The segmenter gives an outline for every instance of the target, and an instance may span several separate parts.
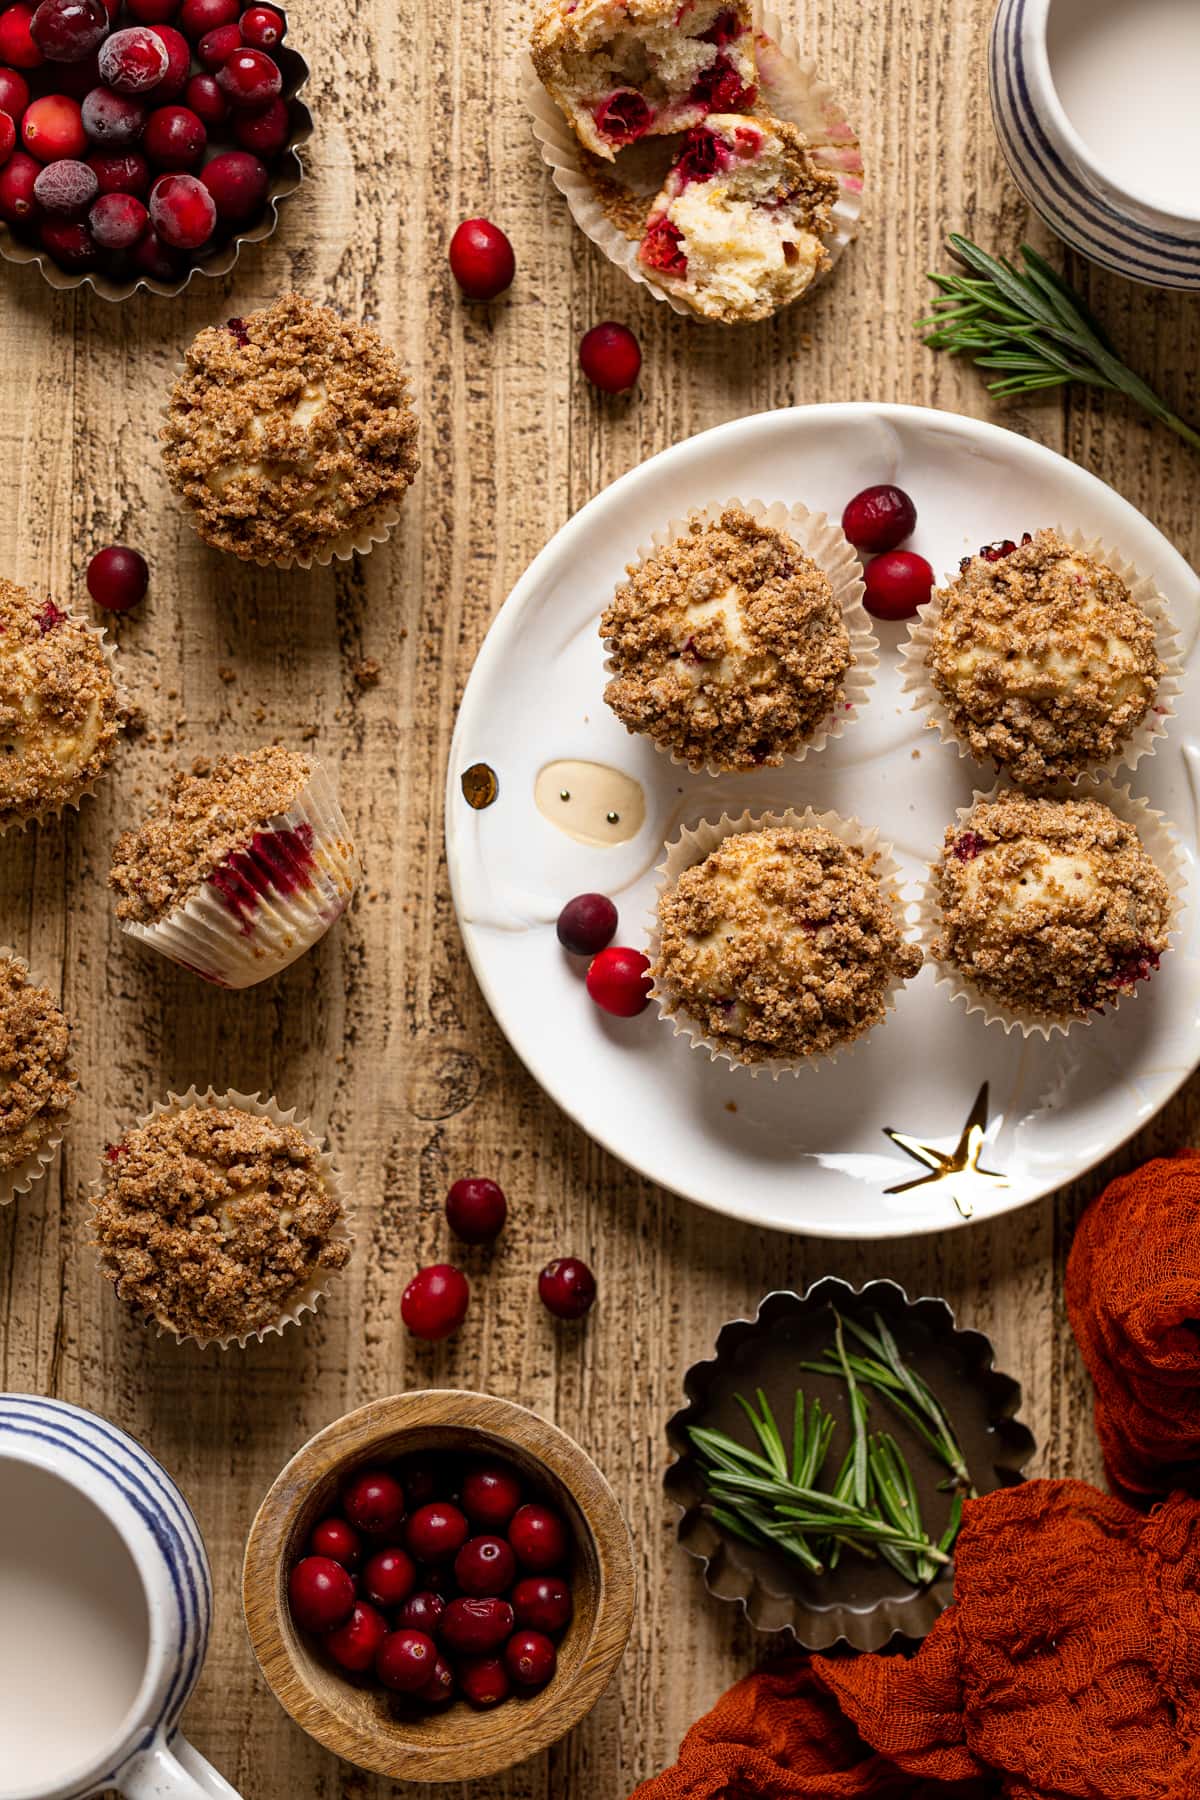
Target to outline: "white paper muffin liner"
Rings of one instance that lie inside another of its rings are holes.
[[[27,1194],[46,1174],[56,1158],[65,1136],[69,1112],[63,1116],[59,1126],[19,1163],[5,1171],[0,1171],[0,1208],[9,1205],[18,1197]],[[33,974],[26,960],[10,946],[4,945],[0,947],[0,961],[10,961],[20,968],[31,985],[49,990],[48,985]],[[78,1092],[78,1076],[73,1073],[70,1080],[73,1098]]]
[[[1133,600],[1154,624],[1157,651],[1164,668],[1151,708],[1120,749],[1104,763],[1097,763],[1072,781],[1106,776],[1113,780],[1121,769],[1134,769],[1144,756],[1153,755],[1159,739],[1163,737],[1182,688],[1183,656],[1181,638],[1168,612],[1166,601],[1151,578],[1142,576],[1121,553],[1097,539],[1087,539],[1080,531],[1053,527],[1074,550],[1112,569],[1125,583]],[[909,623],[907,638],[900,649],[904,691],[914,694],[913,709],[924,713],[937,731],[942,742],[956,748],[961,758],[973,757],[973,752],[956,730],[943,699],[930,677],[928,659],[944,607],[938,590]],[[1018,781],[1009,769],[990,758],[986,760],[1004,778],[1026,791],[1043,791]],[[943,585],[953,585],[954,575]]]
[[[1019,1031],[1025,1039],[1037,1034],[1048,1041],[1052,1036],[1090,1028],[1097,1019],[1135,1001],[1154,976],[1106,999],[1102,1012],[1093,1012],[1084,1018],[1049,1018],[1030,1009],[1011,1009],[978,987],[955,966],[934,956],[933,944],[942,926],[934,873],[941,860],[940,854],[921,888],[918,904],[919,941],[929,964],[934,968],[936,981],[953,1002],[964,1001],[968,1014],[982,1012],[986,1024],[999,1024],[1006,1032]],[[1062,782],[1030,798],[1072,800],[1096,799],[1109,807],[1121,820],[1134,826],[1142,844],[1166,880],[1173,903],[1168,935],[1172,942],[1179,935],[1183,898],[1187,885],[1185,861],[1172,825],[1142,798],[1133,796],[1128,786],[1117,786],[1107,779],[1085,777],[1076,782]],[[1024,795],[1025,790],[1000,782],[986,792],[977,788],[970,803],[956,810],[955,833],[965,828],[976,805],[995,801],[1005,790]]]
[[[359,872],[356,852],[330,778],[320,764],[314,763],[310,777],[286,810],[265,821],[258,831],[299,831],[312,834],[305,851],[312,865],[297,866],[297,879],[307,882],[291,894],[279,892],[269,882],[272,865],[248,846],[235,852],[240,860],[262,867],[265,892],[255,892],[256,905],[247,919],[232,910],[209,878],[184,904],[154,924],[124,920],[122,927],[128,934],[215,985],[233,989],[247,988],[282,971],[312,947],[341,915],[354,892]]]
[[[810,294],[831,269],[856,234],[862,207],[863,163],[858,137],[832,87],[819,76],[814,61],[803,54],[796,34],[769,8],[755,7],[755,27],[760,99],[775,116],[795,125],[805,134],[813,160],[838,178],[840,195],[831,212],[832,228],[823,241],[830,261],[805,291]],[[658,285],[636,260],[640,240],[631,240],[607,216],[588,172],[587,155],[563,113],[541,83],[529,58],[526,62],[526,96],[532,118],[534,136],[578,227],[630,278],[681,315],[707,322],[678,294]],[[621,153],[612,165],[593,158],[596,169],[606,178],[649,202],[661,189],[665,158],[645,148],[670,141],[646,138]]]
[[[51,822],[69,811],[79,812],[84,799],[94,798],[100,785],[112,770],[111,758],[88,783],[70,797],[31,813],[5,820],[0,815],[0,838],[10,832],[21,832],[33,825]],[[74,624],[78,625],[99,644],[113,680],[119,718],[121,702],[121,691],[116,672],[116,644],[107,637],[103,628],[79,616],[69,607],[60,608]]]
[[[219,1094],[211,1087],[202,1092],[193,1085],[182,1095],[169,1091],[166,1099],[157,1102],[131,1129],[140,1129],[163,1113],[180,1113],[194,1106],[240,1111],[269,1119],[277,1125],[295,1125],[318,1152],[321,1179],[340,1204],[341,1218],[330,1239],[354,1245],[353,1214],[347,1198],[344,1180],[323,1140],[318,1137],[308,1121],[296,1121],[296,1107],[284,1111],[274,1097],[266,1098],[230,1090]],[[327,1298],[329,1285],[344,1271],[323,1270],[294,1294],[285,1310],[271,1323],[248,1332],[219,1338],[204,1338],[177,1330],[169,1321],[123,1302],[143,1323],[156,1327],[158,1337],[170,1336],[180,1345],[193,1341],[201,1350],[215,1345],[220,1349],[245,1348],[248,1343],[281,1333],[290,1325],[300,1325],[306,1313],[315,1313],[322,1298]],[[92,1183],[92,1205],[96,1204],[105,1189],[104,1176]]]
[[[896,912],[898,926],[905,928],[907,908],[902,894],[902,875],[891,846],[875,828],[832,812],[792,809],[755,815],[748,810],[736,819],[728,815],[681,828],[679,836],[665,847],[665,858],[655,871],[661,877],[648,933],[648,957],[656,966],[662,948],[658,906],[686,869],[701,863],[724,839],[749,832],[777,828],[801,830],[820,827],[873,860],[873,873]],[[883,1025],[906,981],[900,975],[891,976],[882,995],[885,1014],[878,1024],[849,1042],[805,1058],[773,1058],[743,1063],[727,1046],[714,1040],[681,1008],[672,1009],[672,997],[653,978],[650,992],[660,1017],[672,1025],[674,1036],[686,1038],[693,1050],[706,1051],[713,1062],[722,1061],[755,1077],[766,1074],[773,1080],[829,1065],[851,1052]]]
[[[653,533],[649,544],[638,546],[633,567],[643,565],[656,551],[686,535],[692,521],[716,522],[727,508],[745,509],[756,521],[787,534],[827,576],[847,630],[853,660],[842,681],[842,695],[804,743],[786,753],[783,762],[803,761],[810,751],[821,751],[829,741],[839,738],[865,707],[879,664],[879,642],[862,600],[865,592],[861,563],[840,529],[822,513],[813,513],[800,504],[771,503],[734,497],[722,502],[711,502],[691,510],[684,518],[674,518]],[[701,773],[673,749],[648,739],[677,765]],[[730,770],[707,762],[701,771],[712,776],[730,774]],[[609,679],[620,672],[611,655],[603,665]]]

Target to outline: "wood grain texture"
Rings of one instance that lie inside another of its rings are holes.
[[[1062,1309],[1062,1266],[1077,1210],[1112,1169],[1188,1140],[1200,1107],[1195,1084],[1106,1170],[995,1225],[860,1250],[746,1230],[657,1191],[594,1148],[533,1086],[489,1018],[461,954],[441,854],[441,785],[456,703],[486,626],[522,568],[579,504],[651,453],[718,421],[793,402],[865,398],[922,403],[999,419],[1090,467],[1148,514],[1193,561],[1200,547],[1193,458],[1122,405],[1083,395],[995,408],[972,370],[926,352],[910,331],[946,231],[961,228],[991,247],[1047,242],[1005,174],[989,123],[983,59],[989,0],[782,0],[862,124],[869,184],[862,236],[809,306],[760,329],[730,335],[683,322],[615,272],[577,232],[538,158],[520,103],[524,10],[466,0],[309,0],[293,9],[293,40],[313,61],[311,176],[271,244],[248,250],[232,279],[114,308],[5,267],[0,305],[0,569],[81,603],[88,554],[113,539],[142,546],[153,564],[151,599],[118,629],[126,682],[150,726],[79,820],[5,840],[0,858],[0,932],[53,984],[78,1023],[84,1092],[60,1168],[36,1196],[0,1214],[0,1386],[60,1395],[107,1415],[153,1448],[193,1501],[214,1560],[218,1612],[210,1659],[186,1724],[195,1741],[249,1800],[386,1800],[392,1783],[356,1774],[291,1725],[259,1677],[240,1617],[240,1555],[257,1503],[298,1445],[353,1405],[409,1387],[470,1386],[524,1402],[570,1429],[610,1478],[633,1529],[642,1599],[624,1668],[587,1723],[556,1749],[472,1790],[494,1800],[617,1800],[672,1754],[687,1723],[766,1648],[728,1609],[708,1602],[662,1495],[666,1422],[680,1402],[682,1372],[769,1289],[824,1275],[893,1276],[913,1292],[945,1295],[1023,1382],[1042,1473],[1099,1474],[1086,1385]],[[197,328],[263,303],[289,284],[377,322],[413,365],[425,464],[393,543],[358,565],[304,575],[247,571],[201,546],[170,499],[155,450],[156,421],[176,362]],[[330,1134],[361,1211],[363,1241],[334,1303],[304,1329],[225,1357],[154,1339],[129,1322],[94,1270],[83,1198],[105,1143],[168,1089],[195,1082],[275,1093]],[[273,983],[241,995],[213,992],[119,938],[104,889],[111,844],[173,760],[274,739],[310,745],[335,766],[368,870],[357,904],[320,947]],[[411,1271],[449,1249],[440,1203],[449,1180],[468,1171],[494,1175],[510,1192],[514,1221],[494,1255],[471,1254],[476,1300],[460,1338],[431,1350],[406,1338],[398,1298]],[[1200,414],[1200,308],[1181,295],[1153,295],[1073,263],[1070,269],[1126,354],[1186,413]],[[508,302],[467,310],[453,296],[443,256],[454,223],[479,211],[501,220],[517,244],[520,278]],[[645,375],[631,401],[598,400],[573,368],[580,333],[604,317],[626,318],[643,339]],[[536,1269],[560,1251],[590,1260],[604,1296],[585,1331],[556,1329],[532,1299]],[[366,655],[382,664],[381,684],[362,691],[352,669]]]

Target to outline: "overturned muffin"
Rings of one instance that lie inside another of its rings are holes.
[[[1112,569],[1068,544],[1055,530],[1040,530],[1017,545],[1007,540],[966,561],[960,575],[937,596],[940,609],[928,655],[928,670],[954,731],[977,758],[990,758],[1025,787],[1043,786],[1105,764],[1125,747],[1153,704],[1164,668],[1157,652],[1155,625],[1133,598],[1124,580]]]
[[[76,1089],[68,1022],[49,990],[34,983],[21,963],[9,955],[0,955],[0,1205],[41,1173],[61,1135]]]
[[[703,861],[685,870],[658,901],[659,941],[652,973],[664,1013],[682,1016],[717,1049],[744,1065],[772,1059],[802,1061],[853,1042],[884,1019],[895,986],[916,974],[923,960],[920,951],[903,940],[899,908],[876,874],[876,858],[822,827],[765,827],[727,836]]]
[[[711,114],[750,109],[758,95],[751,11],[745,0],[664,0],[549,0],[535,19],[531,42],[534,69],[585,147],[610,162],[620,149],[644,137],[688,130]]]
[[[831,211],[840,193],[836,177],[813,162],[801,132],[789,123],[764,117],[714,116],[690,134],[650,211],[638,255],[639,266],[658,284],[679,297],[698,315],[723,323],[761,320],[799,298],[830,261],[823,241],[832,227]]]
[[[167,479],[189,508],[192,523],[205,542],[245,560],[285,566],[330,554],[377,527],[382,531],[419,470],[417,420],[410,406],[408,380],[394,351],[370,328],[352,323],[294,293],[265,309],[200,333],[187,353],[185,370],[173,392],[162,434]]]
[[[0,831],[55,813],[81,800],[108,767],[115,751],[119,728],[118,700],[111,669],[98,634],[49,598],[39,599],[0,576]]]
[[[1082,1018],[1115,1002],[1153,974],[1168,946],[1173,908],[1169,885],[1133,828],[1097,799],[1064,800],[1006,792],[975,805],[963,824],[948,828],[942,858],[932,871],[939,918],[932,954],[1002,1008],[1049,1022]]]
[[[848,632],[828,577],[787,533],[755,520],[745,509],[733,507],[714,520],[692,519],[686,534],[655,550],[644,562],[635,565],[602,616],[600,630],[609,652],[612,675],[604,693],[607,703],[629,731],[644,734],[696,770],[741,771],[778,764],[805,743],[843,698],[843,679],[853,661]]]

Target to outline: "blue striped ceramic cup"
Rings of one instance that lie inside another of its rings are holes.
[[[1095,262],[1123,276],[1156,287],[1200,290],[1200,187],[1194,176],[1200,157],[1200,113],[1193,90],[1200,53],[1200,4],[1195,0],[1000,0],[991,29],[989,71],[993,114],[1000,142],[1015,181],[1031,205],[1060,237]]]
[[[199,1676],[207,1647],[212,1605],[211,1579],[205,1548],[189,1506],[165,1472],[132,1438],[95,1416],[59,1401],[18,1394],[0,1396],[0,1800],[81,1800],[113,1787],[132,1800],[239,1800],[235,1792],[178,1734],[178,1720]]]

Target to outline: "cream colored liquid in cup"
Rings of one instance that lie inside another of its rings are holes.
[[[1065,114],[1093,156],[1097,169],[1136,197],[1188,216],[1200,213],[1200,0],[1052,0],[1048,18],[1047,47],[1052,78]]]
[[[44,1470],[0,1458],[0,1792],[45,1792],[102,1756],[120,1731],[140,1688],[148,1654],[149,1632],[144,1590],[130,1554],[111,1524],[83,1495]]]
[[[637,836],[645,820],[645,797],[639,782],[614,767],[589,761],[561,760],[544,766],[535,782],[535,802],[541,814],[573,840],[587,845],[606,846],[627,842]]]

